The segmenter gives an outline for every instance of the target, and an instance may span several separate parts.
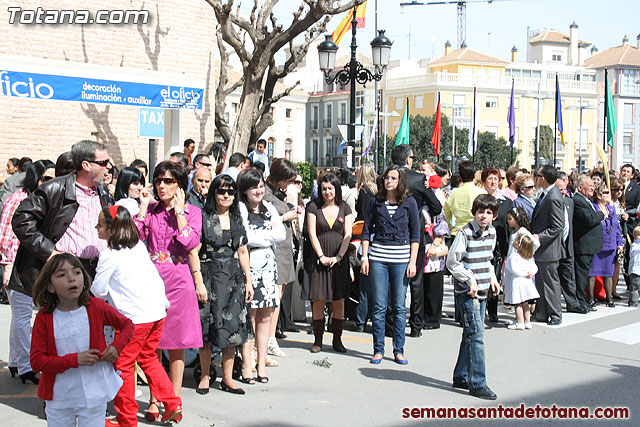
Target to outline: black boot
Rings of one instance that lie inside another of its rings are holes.
[[[332,344],[334,351],[342,353],[346,353],[347,351],[343,344],[341,340],[344,324],[344,319],[339,319],[333,318],[332,321],[333,339]]]
[[[312,327],[315,338],[315,341],[311,348],[311,352],[314,353],[320,352],[322,350],[322,346],[324,330],[324,319],[318,320],[312,320]]]

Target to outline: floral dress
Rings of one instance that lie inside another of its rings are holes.
[[[146,217],[142,221],[135,216],[135,221],[140,233],[140,239],[146,242],[148,251],[152,260],[164,282],[166,295],[170,303],[166,318],[162,336],[158,348],[163,349],[175,349],[198,348],[202,347],[202,335],[200,334],[198,306],[195,287],[188,263],[188,253],[197,247],[200,241],[200,232],[202,224],[202,217],[199,209],[191,205],[185,204],[185,218],[188,224],[182,230],[178,229],[177,218],[172,210],[167,210],[161,202],[149,207]]]
[[[250,265],[252,276],[252,282],[254,290],[254,297],[250,304],[250,308],[257,308],[276,307],[279,303],[278,278],[275,251],[275,244],[286,239],[286,230],[275,207],[270,202],[262,201],[262,212],[258,213],[250,212],[244,204],[240,204],[240,210],[247,232],[248,245],[250,256]]]
[[[238,346],[253,338],[253,332],[245,299],[245,279],[239,264],[238,253],[238,248],[247,244],[246,232],[241,217],[236,215],[230,215],[230,230],[223,230],[217,213],[210,213],[202,212],[202,245],[199,255],[203,280],[208,294],[207,303],[200,303],[200,316],[202,331],[202,337],[204,344],[219,348],[225,348]]]

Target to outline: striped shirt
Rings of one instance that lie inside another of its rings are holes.
[[[1,257],[0,264],[8,265],[14,263],[15,257],[20,243],[12,228],[11,222],[13,215],[20,204],[28,195],[24,190],[18,190],[9,196],[2,209],[2,213],[0,217],[0,255]]]
[[[491,282],[495,277],[495,272],[491,263],[496,240],[495,228],[491,225],[482,231],[474,219],[462,228],[456,236],[448,254],[446,264],[454,279],[454,289],[456,293],[465,293],[469,291],[471,285],[475,283],[478,289],[478,299],[483,299],[487,297]]]
[[[390,263],[405,263],[409,262],[410,256],[410,244],[404,245],[385,245],[376,242],[374,236],[374,240],[371,244],[369,250],[369,256],[370,260],[374,261]],[[392,219],[399,206],[398,204],[391,204],[385,201],[385,206]]]
[[[72,221],[62,237],[55,245],[55,250],[59,252],[66,252],[71,253],[80,258],[87,259],[97,258],[99,255],[107,246],[106,240],[99,239],[96,228],[99,214],[102,209],[99,194],[96,188],[84,187],[76,182],[76,200],[78,204],[78,209]]]

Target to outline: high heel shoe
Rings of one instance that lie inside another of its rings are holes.
[[[8,368],[10,372],[12,378],[14,378],[18,373],[18,369],[17,367],[13,367],[9,366]]]
[[[32,382],[33,384],[38,385],[39,383],[39,378],[36,377],[36,373],[32,371],[23,374],[20,374],[19,376],[22,382],[22,384],[25,384],[27,380]]]
[[[238,388],[232,388],[227,385],[224,381],[225,380],[221,380],[220,383],[220,389],[223,391],[228,392],[233,394],[244,395],[245,393],[244,389]]]
[[[178,423],[182,420],[183,415],[183,409],[181,405],[178,405],[174,410],[165,412],[161,420],[161,422]]]
[[[614,308],[616,306],[614,301],[612,300],[608,300],[606,303],[606,307]]]
[[[197,387],[196,389],[196,393],[202,395],[208,394],[209,393],[210,383],[208,387]],[[211,378],[209,375],[209,382]]]
[[[158,401],[154,401],[150,402],[148,407],[146,411],[145,412],[145,419],[150,422],[154,422],[155,421],[159,418],[160,414],[159,410],[160,408],[159,404],[160,405]],[[153,407],[154,407],[158,410],[154,411],[151,411],[152,406]]]

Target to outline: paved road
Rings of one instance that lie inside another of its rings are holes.
[[[489,386],[498,394],[498,401],[492,402],[479,400],[449,386],[462,330],[446,318],[440,330],[426,331],[420,339],[407,338],[406,355],[410,362],[407,366],[396,365],[390,357],[392,349],[388,338],[386,359],[378,366],[368,364],[372,349],[370,334],[345,332],[346,355],[330,351],[331,334],[325,334],[325,351],[317,354],[308,353],[313,336],[295,332],[280,344],[289,357],[279,359],[280,367],[268,369],[270,383],[245,386],[247,395],[237,396],[217,390],[217,382],[207,396],[196,395],[190,369],[186,371],[183,392],[185,412],[184,426],[389,426],[425,424],[428,420],[403,418],[403,408],[488,408],[528,406],[589,407],[627,407],[630,411],[630,420],[612,420],[560,421],[559,425],[640,425],[640,309],[631,309],[620,303],[615,309],[599,306],[598,312],[589,315],[565,314],[563,324],[557,328],[535,323],[532,331],[509,331],[502,325],[487,331],[485,337]],[[3,426],[44,426],[41,404],[36,396],[36,387],[11,378],[6,367],[8,356],[8,333],[6,325],[0,332],[0,410]],[[10,311],[8,306],[0,306],[0,324],[9,325]],[[312,361],[325,359],[331,364],[330,368],[315,366]],[[452,313],[452,300],[449,292],[446,297],[446,311]],[[507,320],[514,317],[501,308],[501,319]],[[495,425],[497,421],[476,421],[474,425]],[[532,420],[527,425],[548,424],[547,420]],[[143,387],[142,405],[149,396]],[[525,421],[511,421],[501,423],[521,424]],[[462,423],[459,419],[448,423]],[[142,426],[147,422],[140,418]]]

